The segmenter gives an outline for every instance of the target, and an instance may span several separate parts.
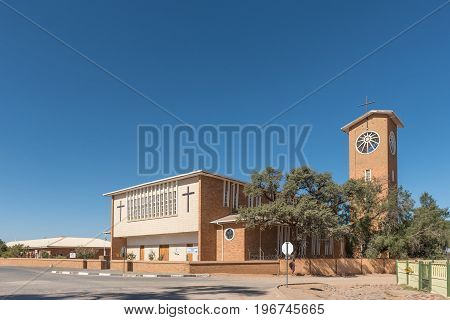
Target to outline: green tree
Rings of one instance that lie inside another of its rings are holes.
[[[5,242],[0,239],[0,258],[3,254],[3,253],[7,251],[7,247]]]
[[[447,208],[440,208],[432,197],[427,193],[423,193],[420,198],[420,207],[416,208],[410,225],[406,231],[406,237],[408,241],[409,253],[410,257],[439,258],[444,257],[446,248],[448,244],[446,237],[447,236],[446,221],[449,217],[449,212]]]
[[[263,196],[262,206],[249,208],[238,208],[239,220],[244,222],[247,228],[259,227],[263,229],[281,225],[289,226],[291,234],[290,238],[294,246],[294,258],[298,256],[301,244],[310,236],[330,237],[328,236],[342,237],[347,231],[346,227],[339,223],[339,213],[344,203],[342,188],[333,181],[330,173],[318,173],[307,167],[302,167],[291,170],[285,177],[285,184],[281,185],[283,176],[280,171],[269,167],[260,173],[253,173],[252,182],[244,188],[244,193],[248,196]]]
[[[351,250],[358,255],[365,256],[370,242],[373,238],[376,231],[376,223],[380,220],[382,213],[386,211],[386,206],[382,198],[382,186],[376,181],[364,181],[364,179],[351,179],[345,183],[343,187],[346,198],[344,209],[350,229],[350,244],[357,250]]]
[[[381,207],[383,214],[382,218],[379,223],[379,227],[374,234],[368,245],[365,255],[370,258],[375,258],[383,254],[391,258],[407,258],[408,254],[408,241],[406,237],[407,228],[410,226],[413,214],[414,202],[409,192],[401,186],[400,187],[391,189]]]
[[[97,251],[93,248],[92,248],[79,247],[75,249],[76,257],[80,259],[92,259],[96,258],[96,255]]]
[[[30,249],[21,244],[17,244],[7,248],[7,251],[2,254],[2,257],[9,258],[16,258],[25,257],[27,252]]]

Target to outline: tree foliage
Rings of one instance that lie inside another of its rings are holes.
[[[15,245],[9,247],[8,246],[6,251],[2,253],[2,257],[7,258],[16,258],[25,257],[27,252],[28,252],[29,248],[21,244],[17,244]]]
[[[259,227],[263,229],[281,225],[289,226],[294,247],[294,256],[298,255],[302,242],[311,236],[328,237],[346,237],[351,245],[350,250],[355,256],[403,258],[409,257],[426,258],[442,257],[448,244],[448,209],[441,209],[429,194],[424,193],[420,199],[420,206],[416,209],[411,194],[402,187],[384,191],[379,181],[369,181],[351,179],[342,185],[336,184],[329,173],[319,173],[307,167],[295,168],[285,175],[278,170],[269,167],[261,172],[252,174],[251,183],[244,188],[244,193],[248,196],[262,196],[262,206],[247,208],[238,208],[239,220],[244,222],[247,228]]]
[[[331,175],[327,173],[318,173],[307,167],[300,167],[293,170],[285,176],[285,183],[281,184],[283,177],[281,172],[272,168],[268,168],[260,173],[253,173],[252,178],[252,183],[245,187],[244,192],[247,196],[262,196],[265,200],[260,207],[242,208],[238,210],[240,220],[244,222],[248,228],[259,227],[263,229],[280,225],[290,226],[291,240],[294,245],[294,258],[298,255],[301,243],[311,236],[327,237],[331,236],[340,237],[346,233],[346,227],[339,224],[339,213],[344,201],[341,187],[333,182]]]
[[[75,249],[76,257],[80,259],[92,259],[96,258],[97,250],[93,248],[91,248],[79,247]]]
[[[413,217],[410,225],[406,231],[406,238],[408,239],[409,247],[409,255],[413,257],[419,257],[440,258],[444,256],[447,245],[448,245],[446,237],[446,221],[449,217],[449,212],[447,208],[444,209],[439,207],[436,202],[428,193],[424,193],[420,198],[420,202],[421,206],[415,209]]]
[[[0,239],[0,258],[3,254],[3,253],[7,251],[7,247],[5,242]]]

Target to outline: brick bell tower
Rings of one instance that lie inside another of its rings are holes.
[[[395,113],[391,110],[371,110],[349,123],[340,129],[349,135],[349,178],[354,179],[377,180],[383,186],[383,192],[387,192],[389,188],[396,187],[398,183],[397,150],[397,129],[404,127],[403,123]]]

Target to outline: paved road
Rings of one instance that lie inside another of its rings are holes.
[[[0,267],[0,299],[157,299],[161,300],[169,299],[281,299],[274,288],[282,281],[282,277],[266,276],[213,276],[206,278],[132,278],[68,275],[52,274],[49,270],[33,268],[9,267]]]

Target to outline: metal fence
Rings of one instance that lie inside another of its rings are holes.
[[[401,285],[405,285],[416,289],[439,294],[450,298],[450,265],[448,261],[442,261],[422,260],[420,261],[397,261],[396,266],[397,284]]]

